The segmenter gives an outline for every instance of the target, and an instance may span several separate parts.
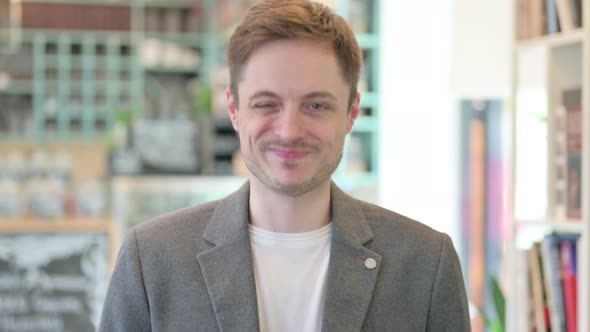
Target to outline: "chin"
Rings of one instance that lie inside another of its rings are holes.
[[[255,177],[266,187],[276,193],[284,196],[297,197],[312,191],[320,186],[330,179],[332,173],[335,167],[326,167],[322,169],[314,175],[306,174],[311,173],[311,169],[302,167],[298,169],[286,169],[281,167],[282,165],[276,167],[266,164],[265,167],[258,163],[253,162],[249,159],[245,157],[244,161],[251,174]]]
[[[308,182],[292,183],[279,183],[275,182],[271,187],[272,190],[278,193],[286,196],[295,197],[301,196],[311,191],[317,187]]]
[[[313,177],[303,179],[301,178],[293,179],[295,178],[286,178],[274,177],[268,181],[264,181],[267,186],[276,192],[287,196],[296,197],[310,192],[321,186],[327,182],[331,178],[324,179]]]

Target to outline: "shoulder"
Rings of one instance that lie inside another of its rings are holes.
[[[194,243],[197,240],[203,238],[203,234],[219,202],[218,200],[206,203],[181,209],[159,216],[135,226],[128,231],[135,237],[139,247],[153,247],[160,248],[174,244],[182,245],[188,242]]]
[[[390,230],[408,236],[432,237],[437,238],[444,234],[428,226],[418,221],[398,213],[373,204],[358,200],[357,201],[359,206],[371,228],[386,231]]]
[[[431,252],[439,252],[447,246],[452,245],[449,236],[430,227],[418,221],[398,213],[373,204],[357,200],[358,205],[374,235],[374,242],[382,247],[398,250],[403,247],[408,250],[412,250]]]
[[[192,228],[204,221],[208,221],[219,203],[219,200],[209,202],[197,205],[176,210],[159,216],[135,226],[135,231],[141,233],[159,231],[165,231],[174,229],[178,229],[182,230],[186,228]]]

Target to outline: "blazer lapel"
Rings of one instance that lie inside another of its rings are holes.
[[[332,184],[331,194],[333,230],[328,274],[327,278],[325,303],[322,322],[322,331],[360,331],[362,327],[378,276],[381,259],[380,255],[364,247],[364,245],[373,239],[373,234],[356,200],[341,191],[336,185]],[[375,269],[370,269],[365,265],[367,260],[373,258],[377,263]]]
[[[203,238],[215,246],[197,256],[219,327],[220,331],[259,331],[259,326],[257,300],[248,227],[249,212],[248,208],[249,192],[249,185],[247,182],[242,188],[218,203]]]

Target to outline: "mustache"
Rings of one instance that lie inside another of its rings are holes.
[[[313,144],[302,139],[292,140],[287,140],[273,139],[266,141],[262,142],[261,147],[265,150],[271,148],[285,149],[306,150],[310,150],[314,151],[318,150],[317,145]]]

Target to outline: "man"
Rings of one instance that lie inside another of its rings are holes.
[[[355,91],[363,56],[348,25],[328,8],[306,0],[267,0],[253,6],[231,37],[228,49],[231,83],[226,93],[230,117],[240,139],[242,157],[252,176],[242,188],[224,199],[175,212],[135,227],[129,233],[121,250],[109,289],[100,327],[102,331],[462,331],[470,331],[466,297],[459,262],[450,238],[408,218],[352,198],[341,191],[330,179],[341,158],[344,141],[359,113],[360,95]]]

